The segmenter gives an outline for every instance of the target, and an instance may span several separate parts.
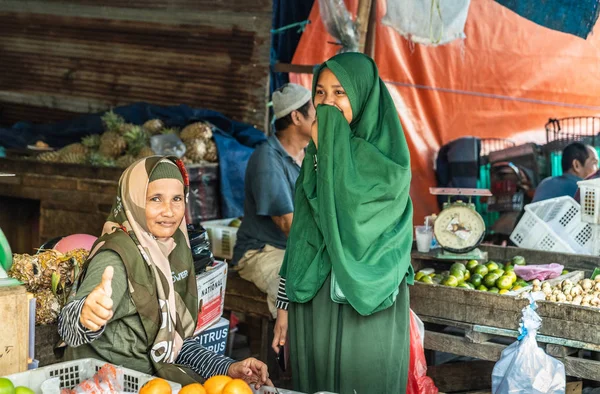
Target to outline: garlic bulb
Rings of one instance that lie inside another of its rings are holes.
[[[582,288],[586,291],[590,290],[593,286],[593,284],[591,280],[589,279],[584,279],[581,283]]]
[[[563,293],[559,293],[556,297],[556,300],[559,302],[564,302],[566,301],[566,297]]]
[[[580,305],[582,301],[582,296],[578,295],[573,299],[572,303],[575,305]]]

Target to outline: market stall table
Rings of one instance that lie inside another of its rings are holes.
[[[415,282],[410,291],[411,307],[426,324],[425,345],[426,349],[497,362],[503,349],[516,340],[522,309],[527,306],[529,300],[488,292]],[[542,325],[537,337],[538,343],[549,354],[563,362],[568,376],[600,381],[600,362],[593,359],[590,352],[600,352],[600,308],[579,306],[563,303],[539,301],[537,311],[542,319]],[[539,264],[560,263],[569,271],[582,270],[588,278],[596,267],[600,267],[600,257],[554,253],[509,247],[483,245],[479,248],[488,254],[488,259],[500,262],[506,261],[517,255],[525,257],[528,265]],[[413,251],[412,261],[415,272],[423,268],[433,268],[447,270],[455,260],[437,260],[435,251],[424,253]]]

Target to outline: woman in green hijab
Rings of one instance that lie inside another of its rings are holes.
[[[280,294],[278,319],[275,330],[274,348],[284,344],[288,314],[284,309],[289,298],[290,356],[295,390],[309,393],[324,390],[340,393],[404,393],[407,385],[409,353],[409,298],[407,284],[412,284],[414,275],[410,262],[412,239],[412,205],[409,195],[411,177],[409,151],[392,98],[380,78],[374,60],[360,53],[345,53],[331,58],[316,71],[313,84],[313,98],[317,111],[317,120],[313,128],[313,140],[308,146],[301,173],[296,185],[295,212],[281,273],[283,279]]]

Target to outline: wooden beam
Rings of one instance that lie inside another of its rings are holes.
[[[365,53],[365,47],[367,39],[367,33],[369,29],[369,23],[371,11],[373,0],[360,0],[359,2],[357,14],[356,23],[358,27],[359,39],[359,52]]]
[[[374,59],[375,52],[376,40],[376,34],[377,12],[377,0],[372,0],[372,4],[370,13],[369,17],[369,21],[366,36],[366,41],[365,46],[364,53]]]
[[[314,66],[310,65],[302,65],[283,63],[276,63],[273,68],[275,72],[286,73],[310,74],[313,74]]]

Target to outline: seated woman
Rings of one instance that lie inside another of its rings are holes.
[[[190,383],[217,375],[228,375],[234,378],[241,378],[257,387],[264,384],[271,385],[265,364],[253,358],[238,362],[216,354],[202,347],[198,338],[192,337],[198,319],[198,297],[192,256],[184,218],[189,183],[184,164],[176,158],[153,156],[138,161],[125,170],[120,180],[116,199],[101,236],[95,243],[79,278],[75,295],[63,309],[59,318],[59,333],[67,345],[66,358],[73,359],[91,357],[184,384]]]

